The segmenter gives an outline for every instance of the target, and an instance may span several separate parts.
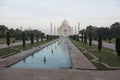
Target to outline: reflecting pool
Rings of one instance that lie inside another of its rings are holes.
[[[71,62],[68,49],[67,45],[67,41],[66,38],[62,38],[57,41],[48,46],[47,46],[39,51],[36,52],[27,57],[11,66],[11,68],[42,68],[55,69],[59,69],[70,68],[72,66],[71,63]]]

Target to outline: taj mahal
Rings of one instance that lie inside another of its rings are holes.
[[[73,35],[73,29],[69,24],[67,20],[64,20],[61,25],[61,26],[57,28],[57,32],[58,36],[68,36]]]

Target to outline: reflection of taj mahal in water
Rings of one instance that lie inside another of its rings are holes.
[[[68,36],[73,35],[73,29],[66,20],[64,20],[61,25],[60,28],[59,26],[57,31],[59,36]]]

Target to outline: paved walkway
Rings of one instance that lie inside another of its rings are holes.
[[[109,43],[107,43],[103,42],[103,47],[113,50],[115,50],[115,44]],[[98,42],[96,41],[92,41],[93,44],[98,45]]]
[[[99,71],[91,70],[93,71],[89,70],[83,70],[67,69],[20,69],[6,68],[8,69],[1,68],[0,71],[0,80],[120,80],[120,70],[108,71]]]
[[[73,45],[73,43],[71,43],[68,39],[68,48],[70,53],[73,66],[73,69],[96,69],[96,68],[84,55],[80,52],[78,48]]]

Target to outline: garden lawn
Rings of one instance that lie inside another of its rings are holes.
[[[97,57],[99,58],[101,55],[102,61],[103,62],[113,67],[120,67],[120,59],[118,62],[117,58],[118,60],[117,53],[114,51],[106,48],[102,48],[102,49],[103,50],[99,51],[96,45],[92,45],[91,47],[87,44],[86,46],[85,44],[80,42],[79,40],[79,42],[74,40],[70,39],[73,43],[74,44],[75,44],[82,53],[90,60],[93,59],[91,58],[93,57],[86,53],[89,52],[93,54]],[[98,63],[92,63],[96,65]],[[83,51],[86,50],[87,50],[87,52]]]
[[[50,41],[41,41],[43,42],[39,42],[38,45],[36,41],[34,44],[34,45],[29,44],[31,43],[26,44],[26,46],[24,47],[21,45],[10,47],[5,48],[1,49],[0,50],[0,57],[3,58],[7,57],[14,54],[19,53],[19,52],[27,50],[33,47],[41,45]]]

